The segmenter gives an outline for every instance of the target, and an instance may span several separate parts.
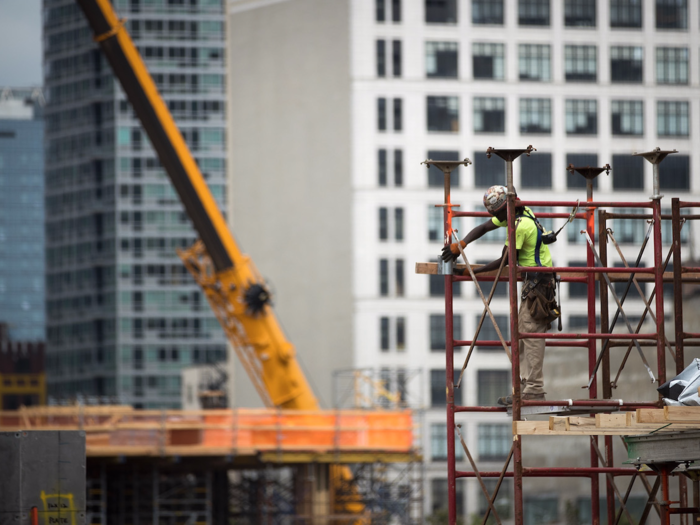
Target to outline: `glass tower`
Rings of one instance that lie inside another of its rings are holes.
[[[42,118],[43,95],[40,89],[31,88],[4,89],[0,95],[0,322],[8,323],[10,340],[45,340],[44,292],[44,251],[43,160],[43,142],[44,124]]]
[[[44,0],[44,52],[46,99],[46,273],[47,295],[47,374],[49,397],[59,400],[81,396],[116,397],[121,402],[144,408],[177,408],[180,404],[180,369],[187,365],[224,360],[226,341],[201,292],[176,255],[176,249],[193,244],[196,235],[173,188],[115,77],[97,46],[77,4],[72,0]],[[127,19],[127,27],[195,157],[221,209],[225,206],[225,89],[223,8],[221,0],[115,0],[113,4],[119,16]]]

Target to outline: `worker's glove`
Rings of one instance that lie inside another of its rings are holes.
[[[455,261],[460,256],[460,251],[457,243],[453,243],[448,246],[443,246],[441,257],[443,261],[447,262],[451,261]],[[459,241],[462,248],[466,247],[466,241]]]

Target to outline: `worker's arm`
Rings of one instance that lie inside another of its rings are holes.
[[[489,220],[475,227],[459,242],[463,249],[472,242],[480,238],[487,233],[494,230],[499,227],[490,219]],[[457,243],[452,243],[443,247],[441,258],[445,261],[454,261],[459,257],[460,253]]]

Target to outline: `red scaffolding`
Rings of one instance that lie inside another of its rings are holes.
[[[489,306],[498,281],[518,282],[521,272],[532,269],[510,264],[494,272],[481,274],[477,281],[465,252],[459,249],[469,275],[453,276],[452,263],[439,263],[431,269],[418,269],[418,273],[436,273],[444,275],[445,285],[448,494],[449,524],[456,524],[456,479],[461,478],[476,478],[488,503],[483,525],[491,514],[501,523],[494,504],[504,477],[513,478],[515,525],[523,524],[523,477],[581,477],[590,479],[592,524],[600,524],[600,475],[605,475],[605,499],[608,524],[617,523],[622,512],[633,522],[625,504],[636,478],[640,477],[649,497],[641,522],[645,521],[652,507],[656,507],[662,524],[670,524],[670,514],[700,513],[700,509],[688,507],[686,479],[679,475],[679,502],[669,502],[669,470],[663,468],[643,474],[630,467],[614,467],[612,436],[604,435],[604,454],[599,446],[599,435],[590,435],[590,467],[551,468],[523,466],[522,434],[518,432],[522,409],[529,406],[572,407],[594,411],[632,411],[637,409],[661,407],[661,398],[655,403],[613,400],[612,391],[632,349],[636,347],[652,379],[661,384],[667,380],[665,353],[667,349],[674,357],[676,375],[685,369],[684,346],[700,346],[700,334],[684,332],[681,287],[684,281],[698,282],[700,268],[683,267],[681,263],[681,229],[686,219],[696,219],[700,216],[681,215],[681,209],[699,207],[700,203],[685,202],[672,198],[672,215],[662,215],[658,164],[668,155],[677,152],[657,150],[639,154],[653,165],[653,194],[648,201],[630,202],[595,201],[593,197],[593,179],[611,167],[572,167],[567,168],[586,178],[586,203],[581,203],[561,201],[518,201],[518,206],[543,207],[576,207],[572,213],[537,213],[538,218],[584,219],[587,227],[579,233],[586,237],[587,267],[538,267],[535,271],[557,273],[562,282],[587,284],[588,333],[520,333],[518,329],[518,287],[509,286],[510,322],[510,339],[503,337]],[[479,472],[455,420],[455,414],[473,412],[507,412],[506,407],[458,406],[454,400],[454,347],[470,347],[461,373],[467,366],[483,322],[492,322],[499,339],[492,341],[478,341],[479,346],[503,347],[512,364],[512,415],[514,438],[508,457],[501,472]],[[588,399],[576,400],[542,401],[523,400],[521,396],[520,364],[519,341],[526,338],[543,338],[547,347],[580,347],[588,349]],[[472,340],[455,340],[453,334],[453,282],[473,281],[484,304],[484,313]],[[650,220],[650,226],[636,262],[632,267],[624,258],[606,221],[625,218]],[[529,155],[533,149],[530,145],[527,149],[487,150],[487,156],[497,155],[506,162],[508,261],[517,261],[514,228],[516,197],[513,181],[513,161],[523,154]],[[425,161],[425,165],[438,167],[444,174],[444,210],[445,245],[458,240],[451,226],[453,217],[491,217],[487,212],[459,212],[452,209],[460,205],[451,203],[450,186],[451,172],[458,166],[472,164],[467,158],[463,161]],[[654,283],[650,299],[644,298],[645,310],[635,330],[631,327],[623,308],[625,298],[634,285],[644,297],[638,282]],[[664,329],[664,282],[673,282],[675,319],[675,341],[667,341]],[[473,471],[457,471],[455,462],[455,433],[459,438]],[[612,382],[609,348],[627,347],[621,366]],[[665,258],[662,250],[662,220],[672,221],[672,246]],[[626,267],[608,267],[608,242],[613,242]],[[653,249],[653,267],[639,267],[643,251],[651,236]],[[656,376],[644,357],[642,348],[656,347]],[[632,480],[623,498],[615,484],[615,476],[631,476]],[[655,324],[655,333],[639,333],[647,313]],[[611,333],[621,313],[630,334]],[[600,283],[600,333],[596,326],[596,282]],[[609,319],[608,302],[609,292],[619,307],[611,323]],[[483,478],[497,478],[496,488],[491,495],[486,487]],[[616,295],[612,282],[627,284],[621,299]],[[491,293],[486,297],[479,283],[493,282]],[[629,213],[630,207],[647,209],[648,213]],[[602,392],[598,390],[597,375],[599,365],[601,374]],[[646,479],[647,475],[657,476],[653,486]],[[622,507],[616,516],[615,502],[616,497]],[[672,256],[673,260],[672,272],[665,271]],[[661,485],[662,501],[657,501],[656,494]],[[598,249],[594,246],[597,225]],[[605,208],[623,210],[609,213]],[[512,458],[513,468],[508,470]]]

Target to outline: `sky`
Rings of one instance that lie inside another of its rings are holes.
[[[0,91],[4,87],[14,87],[37,86],[42,85],[42,59],[41,0],[0,0]]]

